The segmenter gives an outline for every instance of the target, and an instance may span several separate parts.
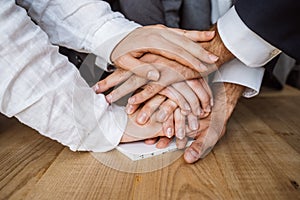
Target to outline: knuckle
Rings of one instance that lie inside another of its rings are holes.
[[[167,101],[167,102],[166,106],[169,107],[167,108],[173,112],[176,108],[178,106],[177,103],[172,100]]]
[[[158,88],[158,86],[150,83],[151,84],[146,85],[146,86],[145,90],[150,94],[156,93],[156,92]]]

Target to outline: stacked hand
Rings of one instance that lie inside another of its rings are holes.
[[[126,95],[135,92],[128,100],[126,110],[130,117],[126,130],[121,142],[127,142],[162,136],[157,144],[157,148],[163,148],[167,146],[171,137],[175,135],[178,148],[185,148],[188,137],[196,138],[196,141],[186,150],[184,158],[189,163],[194,162],[208,153],[209,151],[224,133],[227,121],[231,114],[234,106],[228,107],[224,91],[217,89],[217,100],[214,102],[212,94],[204,76],[217,69],[213,62],[217,61],[217,57],[208,52],[195,42],[206,42],[212,39],[213,32],[184,31],[176,29],[170,29],[159,26],[155,26],[143,32],[143,28],[132,33],[117,46],[112,55],[112,62],[118,67],[116,71],[105,79],[97,83],[94,88],[98,94],[111,88],[116,87],[111,93],[106,96],[108,102],[112,103]],[[151,34],[147,35],[148,30],[161,36],[155,37],[153,41],[148,39]],[[137,44],[140,39],[144,39],[145,48],[138,48]],[[145,142],[152,143],[157,140],[149,140]],[[174,42],[178,45],[174,49]],[[209,114],[213,109],[213,114]],[[206,66],[202,65],[206,62]],[[162,42],[161,37],[164,38]]]
[[[158,80],[160,75],[155,64],[142,61],[138,59],[146,53],[151,53],[156,55],[160,55],[169,59],[173,60],[198,72],[207,72],[207,67],[203,62],[210,64],[212,64],[218,60],[218,57],[210,53],[195,43],[199,41],[210,41],[214,36],[214,32],[210,31],[203,32],[195,31],[185,31],[178,29],[167,28],[161,25],[157,25],[153,26],[146,26],[133,31],[116,46],[111,55],[112,62],[118,67],[129,71],[141,77],[154,81]]]

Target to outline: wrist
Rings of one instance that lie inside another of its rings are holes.
[[[230,117],[239,99],[242,95],[242,94],[245,89],[245,87],[241,85],[230,83],[225,83],[227,82],[223,83],[215,83],[213,84],[214,98],[215,102],[215,106],[219,106],[223,111],[221,112],[224,112],[224,107],[226,110],[226,119],[228,120]]]
[[[219,67],[225,63],[235,58],[235,56],[227,49],[222,40],[219,34],[216,24],[212,26],[211,31],[215,31],[215,37],[209,42],[204,45],[204,48],[213,54],[219,57],[218,61],[216,63],[217,67]]]

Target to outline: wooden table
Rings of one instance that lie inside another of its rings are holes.
[[[265,92],[258,97],[251,99],[242,99],[238,105],[234,114],[229,124],[227,133],[206,158],[194,164],[185,164],[182,157],[169,166],[157,171],[146,173],[128,173],[115,170],[101,164],[89,153],[78,152],[74,153],[56,142],[42,136],[33,130],[21,124],[15,119],[10,119],[0,116],[0,199],[151,199],[242,199],[300,199],[300,92],[290,87],[281,92]]]

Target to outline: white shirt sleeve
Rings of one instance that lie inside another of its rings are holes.
[[[254,97],[259,93],[265,69],[261,67],[257,67],[255,68],[246,66],[246,65],[237,59],[235,59],[230,62],[226,63],[215,73],[214,77],[213,82],[223,82],[232,83],[240,85],[245,86],[245,89],[242,95],[247,98]],[[211,0],[212,8],[212,23],[216,23],[218,19],[224,15],[231,7],[232,1],[228,0]],[[221,27],[223,24],[222,20],[217,23],[221,23]]]
[[[104,95],[95,93],[80,76],[78,71],[74,66],[69,63],[65,57],[58,54],[58,48],[50,44],[48,36],[37,26],[31,21],[24,9],[16,5],[14,1],[5,1],[1,4],[0,11],[0,17],[1,21],[0,32],[1,37],[0,42],[0,111],[9,117],[15,116],[22,122],[35,129],[44,135],[58,141],[63,144],[70,147],[71,150],[106,151],[113,149],[119,142],[123,134],[127,121],[127,116],[122,108],[115,106],[110,106],[106,101]],[[69,6],[73,8],[72,3],[69,2]],[[66,17],[73,14],[69,12]],[[75,38],[71,35],[70,39]],[[86,43],[84,39],[81,42]]]
[[[280,53],[281,51],[276,48],[267,42],[259,36],[254,32],[248,28],[240,18],[237,13],[234,6],[229,10],[229,11],[218,20],[217,24],[219,33],[222,40],[226,47],[242,62],[246,65],[252,67],[256,67],[263,66]]]
[[[265,69],[263,67],[259,67],[253,68],[247,66],[237,59],[235,59],[231,61],[222,65],[220,69],[215,73],[214,77],[213,82],[223,82],[232,83],[244,86],[246,87],[242,95],[247,98],[250,98],[255,96],[259,93],[264,73]]]
[[[111,62],[110,57],[111,53],[116,45],[127,35],[132,31],[141,26],[124,18],[122,14],[112,11],[108,3],[97,0],[82,0],[78,1],[66,0],[41,0],[37,1],[27,0],[18,0],[18,4],[27,9],[29,14],[34,20],[49,36],[51,43],[56,44],[80,51],[83,51],[94,54],[109,63]]]

